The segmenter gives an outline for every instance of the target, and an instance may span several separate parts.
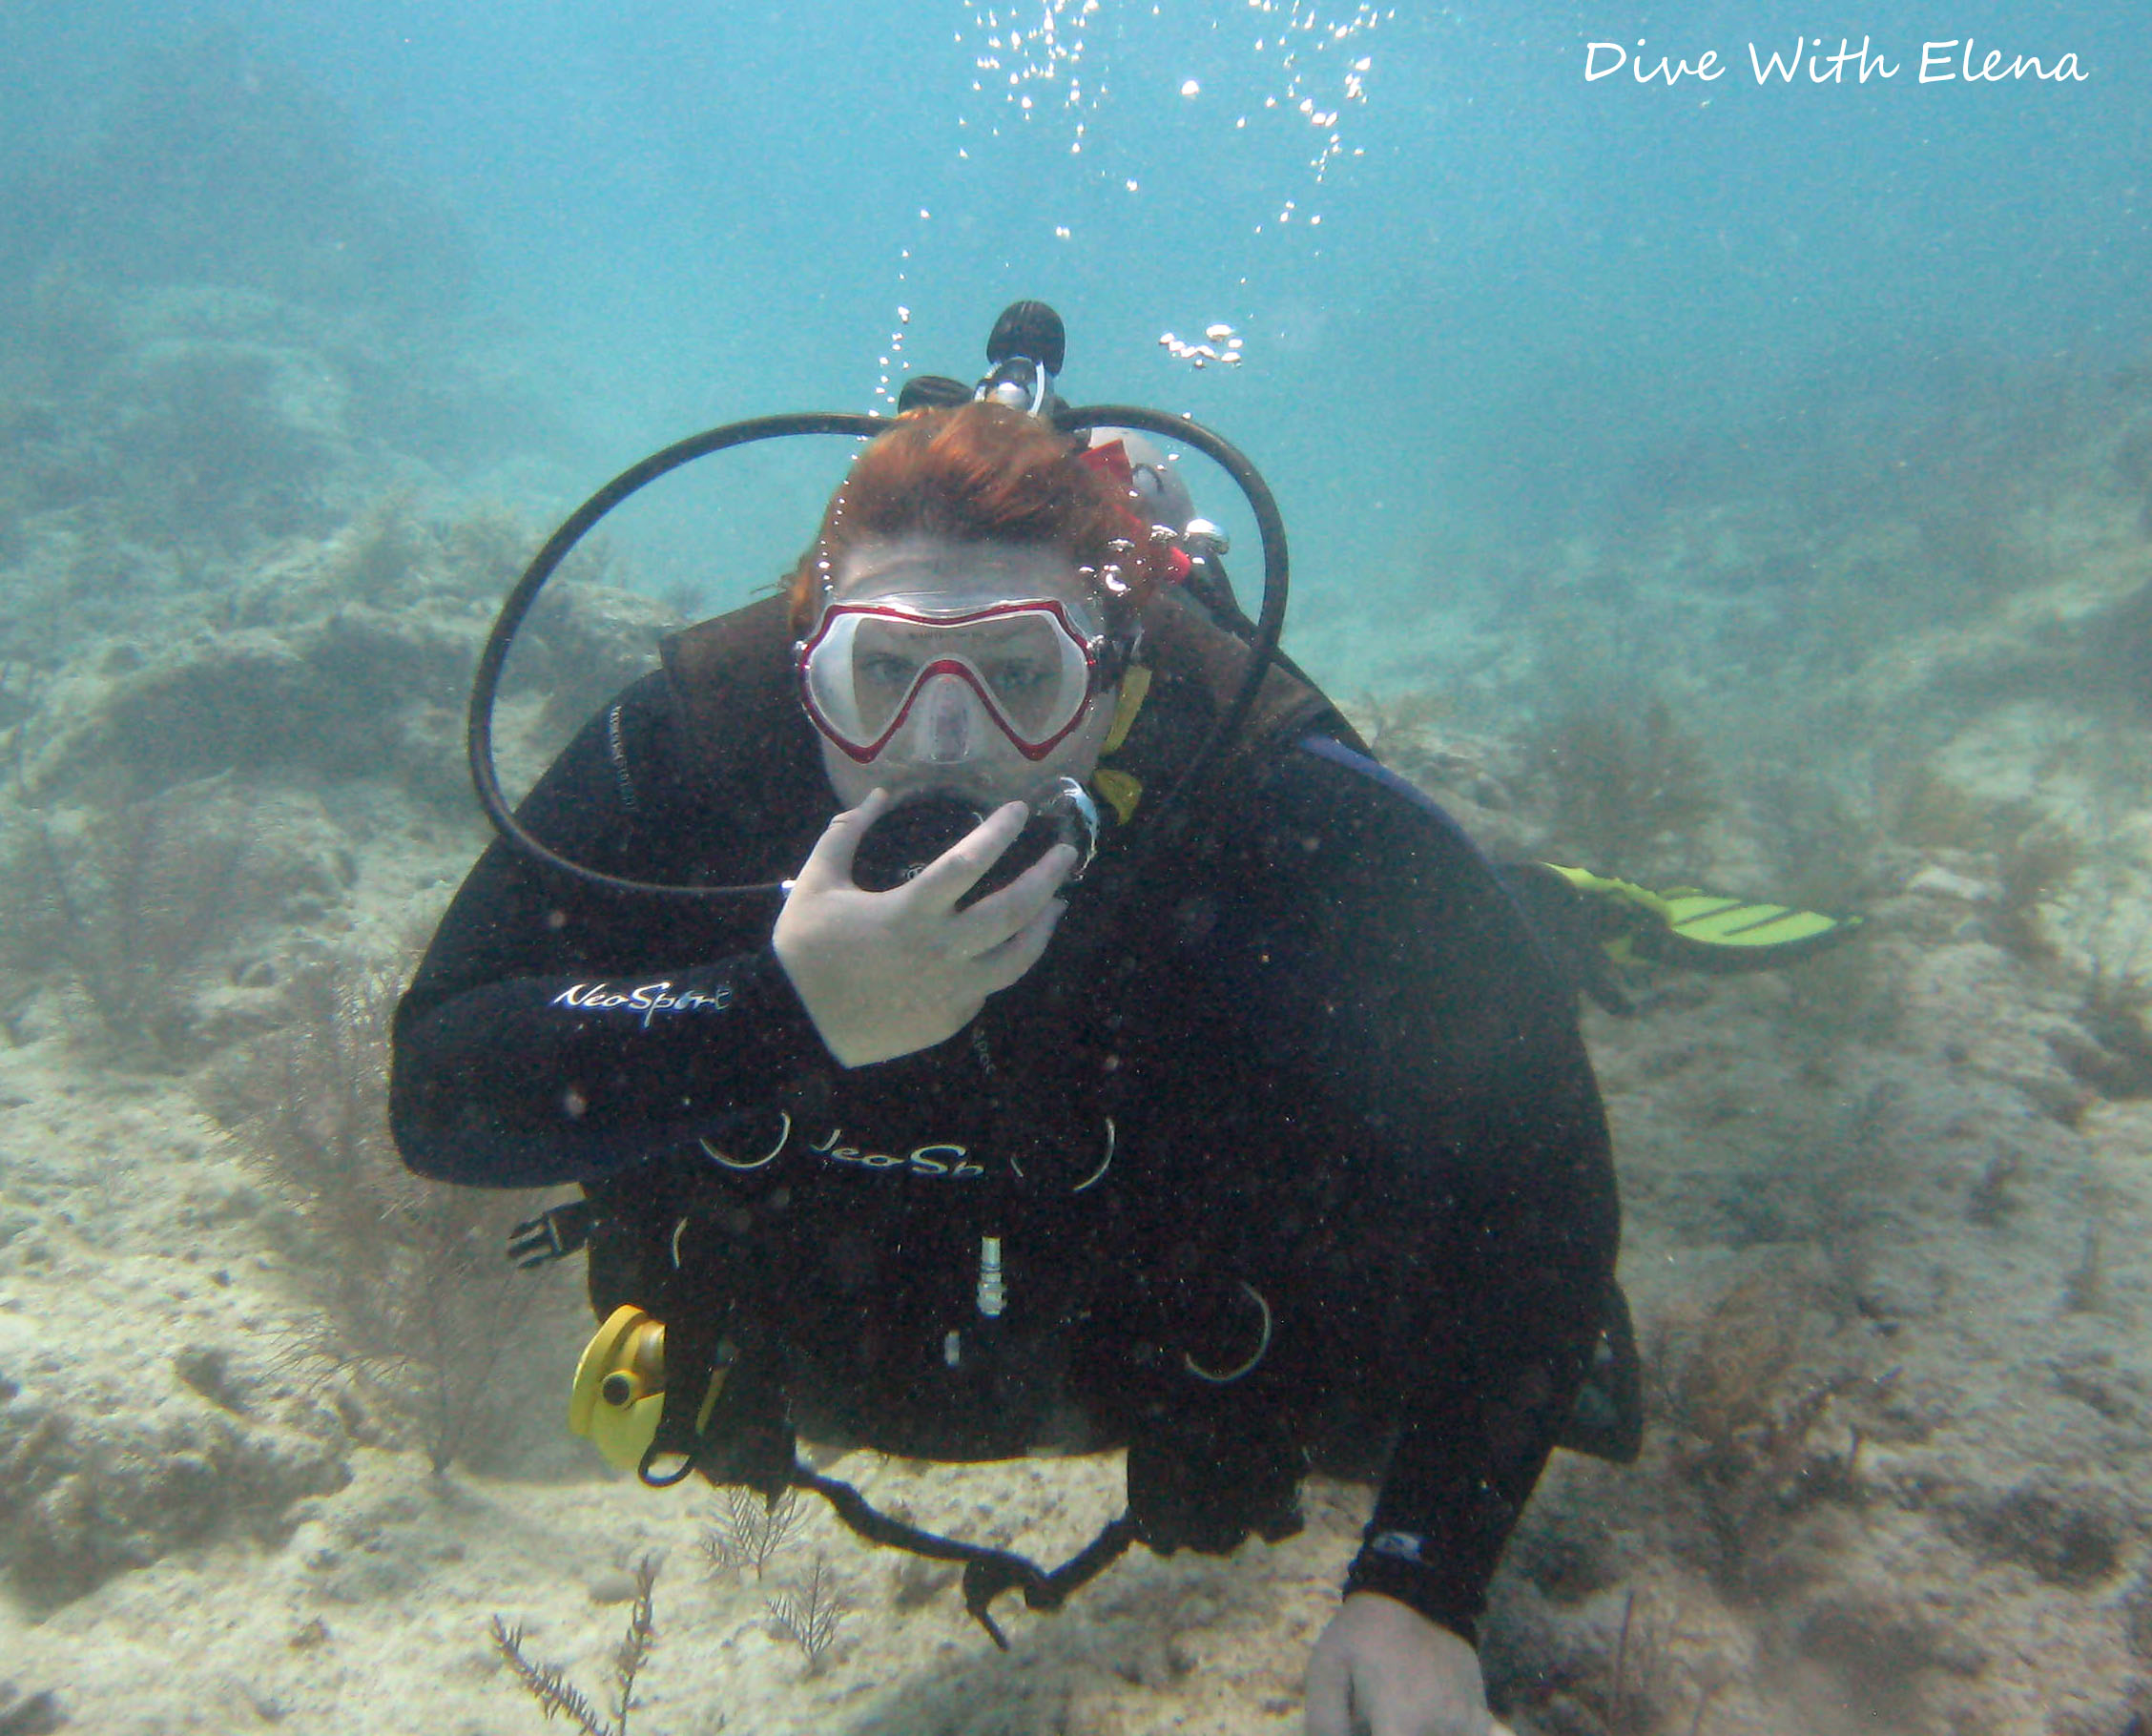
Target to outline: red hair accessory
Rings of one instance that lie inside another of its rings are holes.
[[[1084,464],[1116,483],[1124,492],[1132,493],[1136,490],[1133,473],[1123,440],[1117,438],[1086,447],[1078,456]],[[1183,581],[1191,569],[1192,562],[1185,550],[1176,545],[1166,549],[1164,565],[1167,584],[1177,584]],[[1123,507],[1122,515],[1132,538],[1148,539],[1151,528],[1132,510]]]

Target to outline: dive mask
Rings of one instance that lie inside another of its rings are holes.
[[[879,759],[900,735],[907,737],[902,757],[923,764],[954,764],[977,754],[968,731],[980,713],[1028,761],[1044,760],[1084,719],[1093,695],[1112,678],[1106,671],[1107,641],[1085,632],[1067,605],[1041,598],[950,609],[895,597],[830,604],[813,633],[797,648],[797,664],[804,707],[817,729],[842,753],[862,766]]]

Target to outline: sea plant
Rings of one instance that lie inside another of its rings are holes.
[[[494,1646],[517,1683],[541,1707],[548,1723],[558,1715],[586,1736],[629,1736],[631,1714],[643,1704],[634,1695],[635,1684],[657,1641],[653,1603],[658,1566],[655,1557],[644,1556],[631,1568],[635,1588],[626,1631],[611,1656],[611,1693],[604,1715],[569,1678],[565,1665],[534,1663],[525,1652],[525,1631],[496,1612],[489,1624]]]
[[[12,971],[26,971],[34,961],[62,965],[114,1044],[126,1057],[174,1070],[194,1059],[192,1000],[198,973],[219,944],[231,939],[260,889],[252,871],[255,844],[249,815],[223,776],[189,783],[99,811],[63,815],[25,806],[12,817],[2,857],[11,915],[9,961]]]
[[[445,1187],[410,1174],[394,1148],[386,1120],[388,1029],[398,978],[391,971],[331,959],[291,983],[289,1023],[225,1058],[201,1083],[205,1106],[225,1128],[241,1162],[268,1184],[284,1209],[292,1279],[318,1317],[299,1340],[317,1366],[345,1373],[414,1434],[436,1472],[471,1451],[499,1406],[501,1378],[532,1321],[532,1275],[514,1270],[504,1256],[507,1230],[528,1203],[523,1198]]]
[[[1604,1679],[1585,1687],[1583,1695],[1595,1706],[1605,1736],[1648,1736],[1666,1727],[1681,1695],[1676,1681],[1686,1678],[1691,1697],[1684,1730],[1695,1736],[1722,1684],[1696,1681],[1695,1672],[1681,1660],[1679,1620],[1667,1615],[1632,1586],[1624,1595],[1621,1620]]]
[[[797,1491],[785,1490],[773,1498],[755,1489],[734,1485],[725,1489],[726,1506],[715,1522],[703,1527],[697,1542],[712,1573],[751,1571],[759,1582],[769,1562],[795,1541],[806,1515]]]
[[[1646,870],[1653,848],[1666,836],[1689,836],[1718,809],[1705,752],[1697,738],[1676,724],[1666,702],[1654,699],[1637,708],[1604,707],[1571,713],[1551,724],[1533,745],[1533,755],[1551,796],[1551,827],[1558,847],[1574,852],[1603,872],[1632,873]]]
[[[853,1604],[818,1552],[814,1558],[807,1578],[796,1587],[765,1602],[776,1632],[797,1644],[805,1656],[809,1677],[819,1676],[827,1666],[840,1627],[852,1610]]]

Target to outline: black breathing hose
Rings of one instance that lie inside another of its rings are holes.
[[[1157,821],[1180,804],[1240,730],[1276,653],[1284,624],[1290,578],[1286,531],[1274,498],[1255,466],[1232,444],[1189,418],[1131,405],[1093,405],[1057,416],[1057,424],[1074,432],[1100,427],[1126,427],[1173,440],[1200,450],[1228,473],[1246,499],[1255,518],[1264,564],[1263,597],[1253,638],[1250,642],[1250,664],[1233,697],[1165,796],[1146,818],[1148,836],[1156,839],[1165,836]]]
[[[566,557],[602,518],[644,486],[686,464],[737,445],[794,435],[848,434],[868,439],[888,429],[887,420],[849,412],[798,412],[732,423],[689,438],[652,454],[610,481],[556,528],[530,562],[502,606],[484,647],[473,682],[466,727],[468,763],[478,800],[500,838],[528,858],[578,882],[615,892],[702,897],[778,894],[781,882],[732,887],[690,887],[642,881],[603,873],[559,856],[522,826],[501,788],[493,752],[493,711],[500,682],[513,642],[542,589]]]
[[[470,773],[479,802],[499,837],[526,858],[582,885],[618,894],[707,899],[782,895],[785,882],[719,886],[693,886],[643,881],[592,869],[557,854],[522,826],[501,787],[494,754],[492,714],[509,650],[545,584],[582,539],[615,507],[652,482],[691,462],[740,445],[799,435],[835,434],[869,440],[891,429],[889,419],[856,413],[822,411],[792,413],[735,422],[691,437],[652,454],[622,472],[588,499],[548,537],[504,602],[480,656],[470,697],[466,737]],[[1234,696],[1164,797],[1147,817],[1146,838],[1161,838],[1157,819],[1176,807],[1240,729],[1276,651],[1286,613],[1289,567],[1284,527],[1274,498],[1253,465],[1230,443],[1190,419],[1128,404],[1056,410],[1055,424],[1071,434],[1101,426],[1127,427],[1179,442],[1205,453],[1229,473],[1254,511],[1264,557],[1264,592],[1248,669]]]

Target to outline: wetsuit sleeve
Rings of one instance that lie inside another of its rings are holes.
[[[788,1078],[831,1064],[770,946],[775,899],[707,904],[595,891],[553,878],[494,841],[454,899],[395,1017],[391,1087],[391,1128],[408,1167],[431,1177],[478,1185],[526,1187],[591,1180],[699,1137],[729,1139],[780,1120],[774,1104]],[[654,677],[599,714],[551,767],[519,812],[527,827],[570,859],[633,878],[671,881],[722,853],[722,824],[696,814],[671,767],[669,715]]]
[[[1586,1374],[1618,1248],[1619,1206],[1604,1116],[1569,994],[1536,946],[1521,914],[1470,842],[1417,791],[1331,742],[1293,755],[1275,791],[1285,837],[1310,857],[1317,933],[1309,936],[1311,1050],[1320,1058],[1339,1124],[1357,1130],[1365,1182],[1394,1228],[1368,1253],[1395,1264],[1391,1380],[1404,1395],[1404,1422],[1347,1589],[1387,1593],[1470,1640],[1476,1638],[1489,1581]]]

